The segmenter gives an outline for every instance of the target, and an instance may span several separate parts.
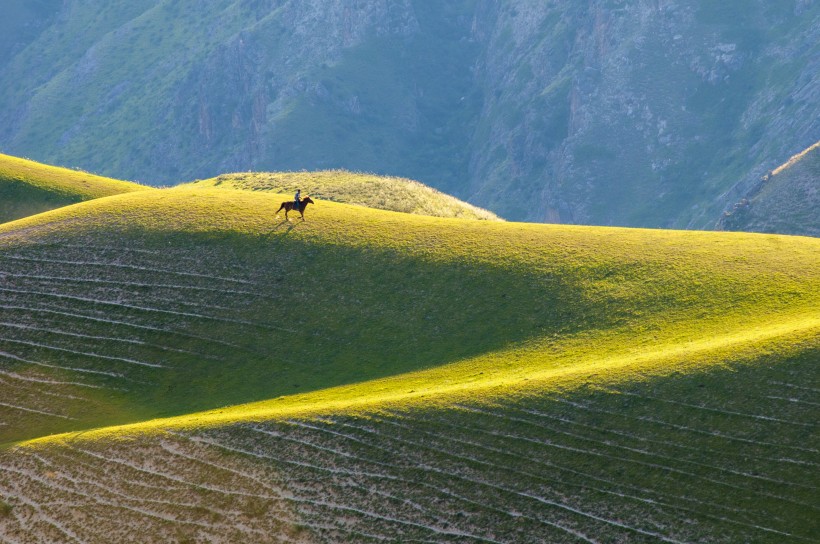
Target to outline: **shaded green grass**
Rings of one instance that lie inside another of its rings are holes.
[[[98,176],[85,172],[49,166],[24,159],[0,154],[0,223],[6,222],[82,201],[123,193],[149,189],[145,186]]]

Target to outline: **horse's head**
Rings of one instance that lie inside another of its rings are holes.
[[[303,198],[301,202],[304,204],[308,204],[308,203],[312,204],[315,202],[308,196],[307,196]]]

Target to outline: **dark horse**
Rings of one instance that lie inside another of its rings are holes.
[[[280,207],[277,211],[277,217],[279,212],[283,209],[285,210],[285,217],[289,222],[288,212],[293,211],[295,202],[292,200],[288,201],[282,202]],[[304,210],[308,204],[313,204],[314,202],[308,195],[300,200],[300,204],[298,210],[297,210],[300,214],[303,221],[304,221]]]

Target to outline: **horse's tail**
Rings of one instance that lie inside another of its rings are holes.
[[[278,208],[276,212],[276,216],[278,217],[279,212],[285,207],[285,203],[282,203],[279,208]]]

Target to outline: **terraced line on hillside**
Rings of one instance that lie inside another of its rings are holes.
[[[3,321],[0,325],[0,361],[56,369],[62,368],[70,373],[88,374],[113,378],[105,384],[106,388],[130,389],[128,383],[153,378],[128,370],[128,364],[157,369],[169,368],[165,360],[195,357],[200,360],[221,361],[220,353],[243,348],[206,334],[196,335],[186,331],[187,326],[180,319],[205,322],[215,320],[228,326],[244,327],[258,324],[235,317],[237,309],[267,295],[246,289],[253,284],[236,276],[226,277],[194,272],[189,263],[187,270],[170,270],[166,267],[147,266],[144,254],[137,254],[137,262],[119,255],[112,263],[110,250],[84,250],[84,261],[62,258],[61,253],[71,253],[75,250],[53,245],[36,245],[12,254],[0,253],[0,268],[3,281],[0,286],[4,304],[0,305]],[[70,378],[70,382],[80,387],[102,387]],[[158,318],[154,315],[174,317],[174,323]],[[176,277],[176,283],[160,283],[168,277]],[[72,411],[87,411],[79,403]],[[82,346],[95,345],[95,353]],[[232,287],[239,284],[246,285],[245,290]],[[50,258],[38,257],[44,253]],[[97,266],[88,268],[90,262]]]
[[[778,324],[752,331],[747,327],[729,333],[724,336],[678,346],[660,346],[655,350],[643,350],[638,356],[634,353],[618,354],[596,360],[602,347],[585,355],[579,351],[572,352],[576,362],[568,366],[560,359],[539,353],[538,346],[526,346],[523,350],[495,353],[439,368],[368,382],[202,412],[117,426],[86,430],[75,436],[97,439],[135,433],[148,433],[170,429],[217,426],[239,422],[355,412],[393,406],[428,404],[447,405],[477,396],[499,397],[575,387],[580,383],[596,383],[601,387],[630,381],[636,377],[668,374],[670,368],[679,373],[695,371],[702,366],[754,359],[756,352],[775,352],[786,356],[816,345],[820,340],[820,317]],[[817,428],[816,424],[791,422],[778,418],[769,418],[775,423]],[[35,440],[47,442],[64,438],[58,435]],[[803,345],[793,352],[792,344]],[[736,416],[740,414],[727,412],[726,416]],[[584,357],[592,361],[582,362]]]
[[[601,390],[596,386],[493,402],[469,401],[458,407],[422,407],[316,418],[258,422],[98,440],[68,438],[0,454],[0,497],[13,503],[9,516],[0,525],[0,535],[12,542],[22,534],[60,536],[45,520],[63,524],[93,516],[95,524],[70,523],[80,541],[97,542],[139,526],[146,542],[160,542],[165,538],[311,542],[526,542],[752,542],[791,543],[813,542],[817,527],[819,473],[797,463],[767,461],[782,459],[816,464],[820,457],[820,434],[797,425],[782,425],[777,419],[814,424],[811,414],[770,399],[782,389],[778,382],[797,379],[816,389],[816,350],[786,361],[779,358],[631,383],[623,391]],[[804,390],[796,399],[820,403],[817,391]],[[686,430],[680,421],[697,422],[698,429]],[[735,412],[758,414],[760,418],[738,417]],[[607,414],[605,429],[598,425],[602,414]],[[691,406],[703,408],[693,420]],[[42,504],[42,519],[32,508]],[[687,404],[667,401],[685,397]]]

